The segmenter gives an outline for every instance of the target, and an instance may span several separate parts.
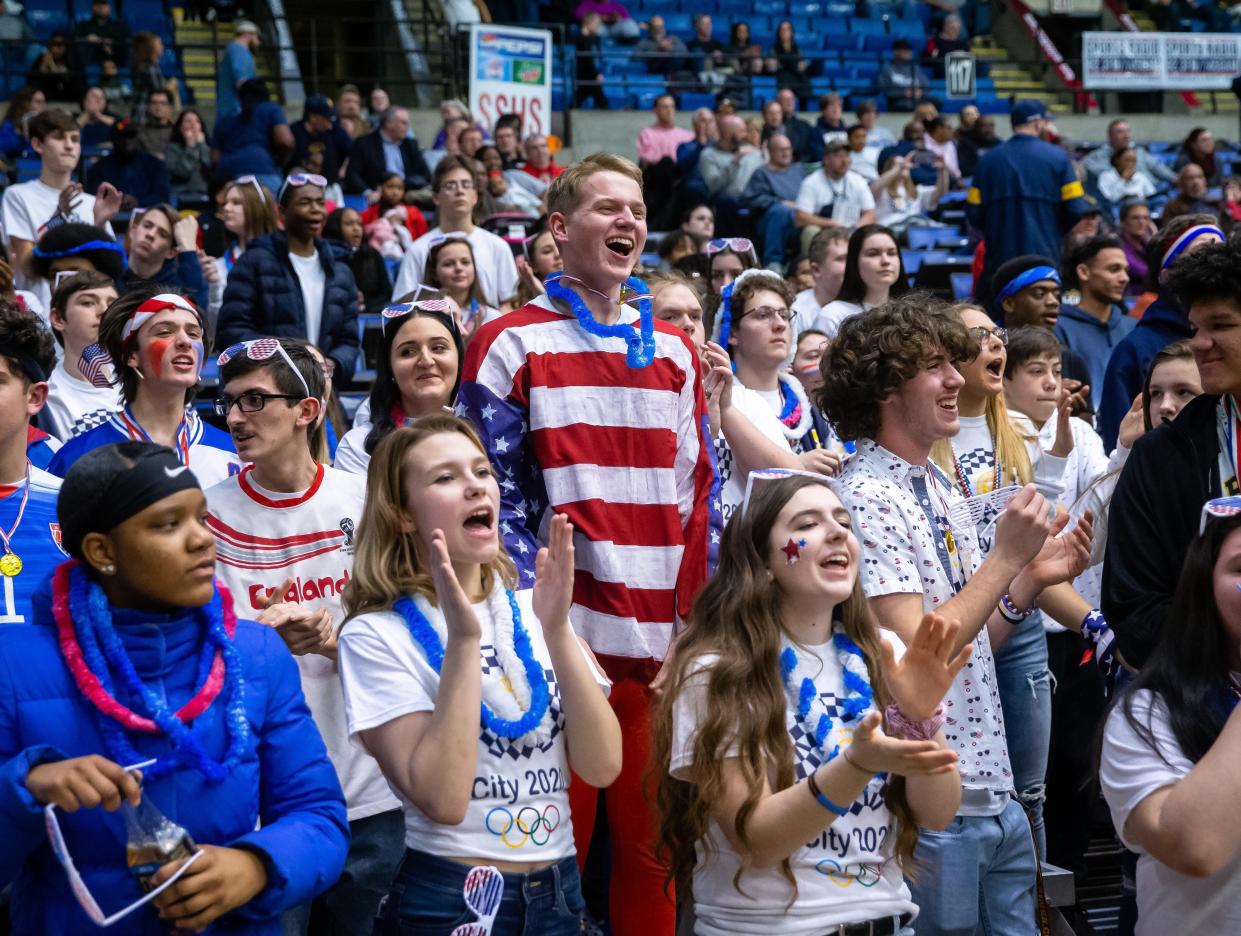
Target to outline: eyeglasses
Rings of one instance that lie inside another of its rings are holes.
[[[720,238],[708,241],[701,250],[705,255],[710,256],[726,250],[730,250],[736,253],[752,253],[754,249],[753,243],[749,239],[740,237]]]
[[[248,359],[255,361],[267,360],[278,353],[298,379],[305,391],[305,399],[312,396],[304,376],[283,347],[278,339],[268,337],[239,342],[232,345],[223,351],[217,359],[217,364],[221,369],[232,359],[244,353]],[[255,410],[247,410],[243,405],[242,412],[252,412],[262,408],[262,403]],[[217,405],[217,412],[222,416],[227,415],[227,410],[220,412]]]
[[[748,475],[742,503],[740,508],[739,515],[744,517],[748,510],[752,493],[757,483],[770,482],[795,477],[805,477],[821,483],[835,491],[835,485],[828,476],[817,473],[791,469],[773,468],[752,470]]]
[[[998,342],[1000,346],[1006,348],[1008,343],[1008,331],[1002,327],[988,328],[981,326],[969,327],[969,332],[978,342],[981,347],[986,347],[989,342]]]
[[[449,192],[468,191],[475,189],[475,183],[471,180],[449,180],[441,183],[440,190]]]
[[[462,924],[453,929],[450,936],[486,936],[490,934],[501,905],[504,889],[504,879],[502,873],[492,866],[479,866],[470,869],[463,886],[463,895],[467,908],[479,918],[475,921]]]
[[[743,318],[749,318],[764,324],[770,323],[778,318],[785,323],[790,323],[794,316],[793,311],[787,307],[779,307],[761,306],[744,313],[738,317],[738,322]]]
[[[300,401],[308,397],[289,394],[268,393],[257,391],[248,391],[236,397],[224,394],[214,400],[214,408],[217,415],[226,418],[235,404],[242,413],[248,414],[258,412],[265,408],[267,401],[277,399]]]
[[[327,189],[327,180],[321,175],[309,173],[294,173],[285,178],[282,184],[277,197],[277,201],[283,201],[283,196],[289,187],[299,188],[308,184]]]
[[[1202,507],[1199,535],[1204,533],[1209,522],[1214,519],[1224,519],[1241,515],[1241,496],[1232,495],[1213,499],[1206,502]]]
[[[51,803],[44,807],[45,825],[53,853],[68,877],[71,892],[91,921],[100,927],[109,927],[157,897],[185,874],[193,863],[204,853],[200,850],[195,852],[164,882],[132,904],[110,915],[105,915],[86,886],[70,855],[56,815],[56,807]],[[124,768],[128,772],[149,766],[156,761],[151,760]]]

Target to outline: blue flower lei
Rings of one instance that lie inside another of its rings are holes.
[[[535,657],[529,634],[523,624],[520,610],[513,591],[505,589],[513,620],[514,649],[523,666],[531,691],[530,708],[517,720],[507,720],[498,716],[483,702],[481,706],[481,724],[494,735],[512,740],[522,737],[537,728],[546,714],[550,704],[550,693],[547,678],[542,666]],[[403,616],[413,639],[422,651],[428,663],[437,674],[441,673],[445,650],[438,634],[411,598],[403,597],[394,603],[394,610]]]
[[[840,752],[838,744],[829,752],[823,749],[832,728],[832,719],[825,713],[821,713],[816,723],[811,724],[810,711],[812,703],[820,694],[811,677],[804,678],[796,688],[789,683],[798,662],[796,651],[791,647],[786,647],[780,654],[781,677],[787,689],[797,696],[797,719],[814,742],[815,751],[826,755],[826,761],[832,761]],[[853,722],[873,706],[873,690],[868,680],[844,665],[848,656],[855,656],[865,664],[865,658],[859,647],[840,629],[833,633],[832,642],[841,659],[845,687],[851,694],[837,702],[842,711],[842,722]]]
[[[218,648],[225,662],[225,680],[221,695],[226,699],[226,725],[230,745],[222,763],[208,756],[193,733],[139,677],[112,623],[111,610],[102,587],[88,578],[79,567],[70,571],[69,603],[83,658],[106,692],[114,695],[110,669],[119,672],[133,700],[141,700],[150,717],[173,742],[173,752],[142,771],[145,778],[156,778],[170,773],[184,764],[193,767],[213,783],[224,780],[250,751],[252,739],[245,708],[241,662],[234,643],[224,628],[220,594],[216,590],[210,603],[195,613],[206,633],[197,667],[196,686],[205,682]],[[113,760],[124,765],[149,760],[131,746],[123,726],[101,713],[100,728]]]
[[[636,332],[629,324],[604,325],[596,320],[583,299],[575,291],[560,283],[564,273],[553,273],[546,278],[545,287],[549,298],[560,301],[569,306],[582,328],[592,335],[603,338],[615,337],[624,339],[626,343],[626,361],[629,368],[640,369],[646,367],[653,361],[656,349],[651,298],[643,281],[635,276],[626,280],[625,287],[636,294],[639,312],[639,328]]]

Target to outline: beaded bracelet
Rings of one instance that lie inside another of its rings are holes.
[[[998,610],[1001,616],[1011,624],[1016,625],[1021,623],[1037,609],[1033,606],[1027,609],[1018,609],[1008,594],[1002,594],[999,599]]]
[[[896,703],[890,703],[884,711],[890,734],[899,736],[907,740],[931,740],[942,727],[945,720],[945,710],[942,701],[929,718],[919,721],[908,720]]]
[[[849,811],[848,807],[842,807],[830,800],[821,790],[818,785],[813,772],[807,775],[807,786],[812,795],[815,799],[822,807],[838,816],[845,816]]]

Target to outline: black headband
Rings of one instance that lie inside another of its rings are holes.
[[[32,356],[10,344],[0,342],[0,356],[17,362],[23,374],[33,383],[46,382],[48,378],[39,364]]]
[[[94,504],[80,504],[71,517],[61,516],[64,546],[71,554],[79,555],[81,540],[91,532],[106,533],[156,502],[184,490],[200,488],[199,482],[189,468],[181,463],[171,449],[161,446],[150,448],[140,454],[132,466],[116,473]]]

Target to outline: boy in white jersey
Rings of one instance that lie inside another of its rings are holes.
[[[963,794],[958,814],[945,832],[922,832],[914,856],[922,867],[910,887],[919,909],[919,931],[944,936],[966,936],[981,931],[1027,936],[1035,933],[1036,860],[1029,822],[1012,793],[1013,784],[992,649],[1001,645],[1035,608],[1045,587],[1074,578],[1088,562],[1091,530],[1088,516],[1063,538],[1056,538],[1068,516],[1051,523],[1048,503],[1030,484],[1013,496],[997,522],[990,554],[981,562],[972,521],[959,519],[964,499],[930,457],[932,445],[959,432],[958,394],[965,383],[954,362],[972,360],[980,347],[959,319],[944,308],[897,299],[848,319],[823,357],[819,404],[844,440],[858,439],[857,452],[842,472],[842,501],[849,510],[862,548],[862,585],[878,624],[910,642],[923,614],[932,610],[961,625],[956,650],[972,642],[973,654],[944,699],[946,740],[961,756]]]
[[[353,840],[342,879],[312,904],[295,909],[285,919],[285,932],[305,932],[312,914],[331,931],[366,934],[403,854],[404,824],[400,807],[373,759],[349,743],[336,660],[335,630],[343,617],[340,595],[352,572],[355,533],[365,498],[365,479],[318,464],[311,455],[310,441],[320,410],[325,387],[324,370],[300,340],[266,338],[235,345],[220,355],[221,394],[215,408],[225,418],[242,460],[249,463],[240,474],[208,489],[208,524],[217,537],[217,575],[231,588],[240,613],[275,626],[297,658],[305,696],[345,791]]]
[[[39,416],[40,427],[63,442],[105,422],[122,407],[120,396],[114,387],[99,387],[82,374],[79,366],[85,349],[98,341],[99,324],[105,311],[119,296],[112,277],[92,269],[75,273],[67,271],[56,276],[50,313],[53,336],[63,349],[63,356],[50,375],[47,404]]]

